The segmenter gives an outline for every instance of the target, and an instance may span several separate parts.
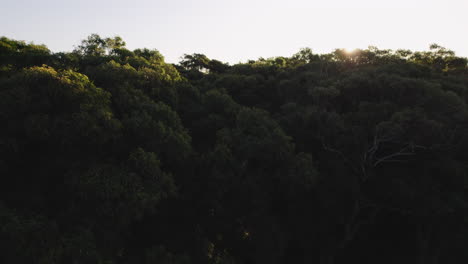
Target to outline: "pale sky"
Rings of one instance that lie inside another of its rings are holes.
[[[319,0],[237,0],[233,1],[213,0],[30,0],[0,0],[0,35],[37,44],[46,44],[53,52],[70,51],[89,35],[95,32],[103,37],[121,36],[126,42],[129,49],[143,48],[158,49],[165,57],[167,62],[177,62],[183,54],[202,53],[211,58],[231,63],[243,62],[261,57],[290,56],[303,47],[310,47],[316,53],[326,53],[338,48],[365,48],[370,45],[385,49],[396,49],[427,50],[432,42],[455,51],[459,56],[468,57],[468,0]]]

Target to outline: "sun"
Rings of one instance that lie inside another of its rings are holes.
[[[356,52],[357,48],[345,48],[343,49],[344,53],[347,53],[345,54],[350,55]]]

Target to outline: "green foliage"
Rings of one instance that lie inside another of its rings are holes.
[[[290,57],[261,58],[232,66],[201,54],[185,55],[178,65],[168,64],[157,50],[142,49],[128,50],[120,37],[105,38],[93,33],[71,53],[52,53],[44,46],[0,37],[0,167],[0,263],[316,263],[465,263],[468,259],[466,252],[468,208],[468,75],[467,60],[436,44],[431,45],[429,51],[381,50],[375,47],[351,51],[340,49],[328,54],[315,54],[307,47]]]
[[[108,38],[102,39],[98,34],[91,34],[87,39],[83,40],[79,46],[74,51],[85,56],[100,56],[112,54],[125,46],[126,44],[121,37],[117,36],[113,38]]]
[[[110,94],[94,86],[85,75],[68,70],[58,72],[52,68],[45,66],[28,68],[0,82],[0,91],[2,103],[0,103],[1,121],[10,124],[2,133],[5,137],[22,138],[20,145],[36,142],[59,144],[63,149],[79,142],[90,146],[99,143],[105,143],[117,135],[121,125],[119,121],[114,118],[110,105]]]
[[[0,37],[0,76],[12,73],[26,67],[34,66],[38,66],[49,62],[51,58],[51,52],[46,46],[42,45],[36,45],[32,43],[28,44],[23,41],[18,41],[6,38],[7,37]]]

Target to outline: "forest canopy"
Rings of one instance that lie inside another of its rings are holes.
[[[147,49],[129,50],[121,37],[105,38],[93,33],[71,52],[51,52],[46,46],[0,37],[0,185],[0,263],[169,263],[173,264],[334,263],[468,263],[468,60],[435,43],[426,51],[368,49],[349,51],[338,49],[328,54],[317,54],[307,47],[288,57],[261,58],[233,65],[198,54],[185,54],[177,64],[166,63],[160,51]]]

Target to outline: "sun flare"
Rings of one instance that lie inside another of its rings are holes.
[[[357,49],[358,48],[345,48],[343,49],[346,54],[350,55],[354,53]]]

